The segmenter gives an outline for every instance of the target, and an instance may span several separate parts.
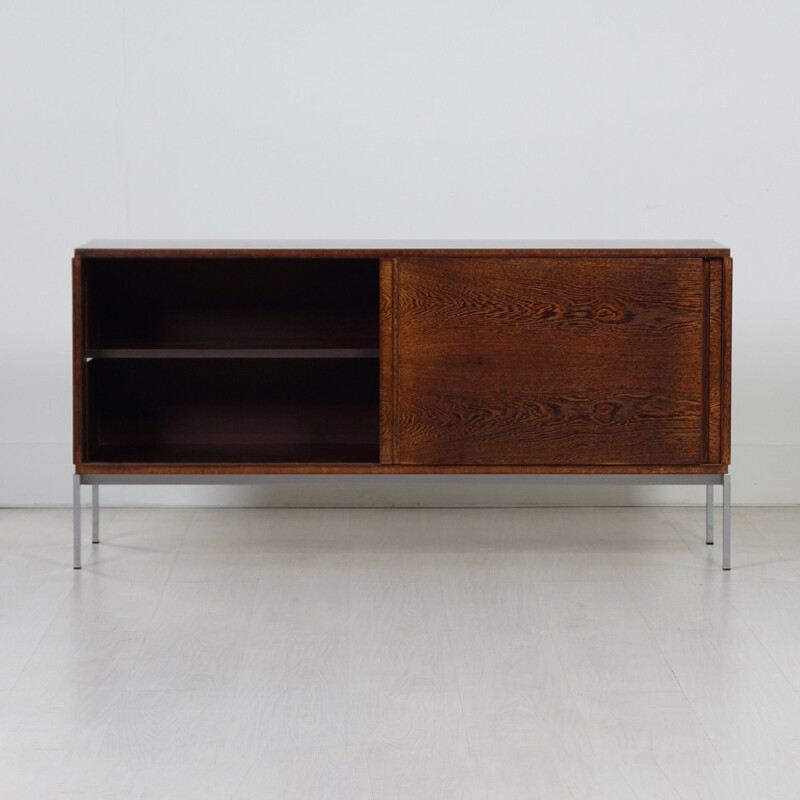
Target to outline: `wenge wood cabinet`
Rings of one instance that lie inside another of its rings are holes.
[[[698,483],[724,483],[730,459],[731,260],[729,250],[713,242],[219,242],[95,241],[77,249],[73,263],[74,341],[74,459],[78,483],[97,484],[128,476],[267,475],[281,473],[490,473],[571,475],[700,476]]]

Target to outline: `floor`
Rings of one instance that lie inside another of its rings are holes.
[[[800,794],[800,508],[735,508],[732,573],[719,569],[720,546],[704,546],[704,509],[312,509],[112,509],[101,512],[101,545],[91,545],[86,516],[83,571],[71,569],[71,511],[0,509],[0,798],[55,798],[198,798],[495,799],[799,798]]]

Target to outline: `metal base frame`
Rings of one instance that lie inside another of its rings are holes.
[[[378,484],[390,482],[396,484],[443,483],[470,484],[529,484],[541,486],[596,485],[706,485],[706,545],[714,545],[714,486],[722,485],[723,492],[723,549],[722,568],[727,571],[731,569],[731,487],[729,474],[682,474],[678,475],[630,474],[518,474],[512,475],[448,474],[425,475],[415,474],[363,475],[355,474],[319,475],[259,474],[218,475],[184,474],[75,474],[73,478],[73,527],[74,569],[81,569],[81,485],[92,486],[92,543],[99,544],[99,486],[104,485],[201,485],[328,484],[356,483],[361,484]]]

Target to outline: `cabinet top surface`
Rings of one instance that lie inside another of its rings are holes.
[[[75,249],[76,255],[97,257],[149,255],[169,256],[214,255],[302,254],[379,256],[397,254],[417,255],[466,254],[581,254],[594,253],[628,255],[687,255],[711,257],[720,257],[729,255],[729,249],[714,240],[420,240],[360,240],[314,239],[298,240],[288,239],[254,240],[233,239],[199,240],[97,239],[88,242]]]

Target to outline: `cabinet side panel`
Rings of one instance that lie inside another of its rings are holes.
[[[723,309],[722,286],[722,275],[723,267],[721,259],[711,259],[707,262],[708,287],[708,306],[707,310],[708,326],[706,339],[707,383],[708,455],[707,462],[712,463],[721,463],[721,427],[722,359],[722,319]]]
[[[393,390],[393,317],[394,310],[392,282],[394,266],[394,259],[381,259],[379,281],[380,347],[380,464],[393,464],[394,413]]]
[[[723,298],[722,327],[722,380],[721,403],[721,455],[720,462],[726,465],[730,464],[731,428],[731,363],[732,341],[732,259],[728,257],[723,260],[722,288]]]
[[[392,445],[393,461],[400,462],[399,455],[399,425],[398,414],[400,409],[399,400],[400,396],[399,383],[400,378],[399,367],[399,346],[400,332],[399,295],[400,263],[399,259],[395,258],[392,265],[392,391]]]
[[[72,259],[72,301],[73,323],[73,461],[76,466],[80,466],[83,462],[85,419],[85,397],[83,352],[85,325],[83,310],[83,265],[80,256]]]

